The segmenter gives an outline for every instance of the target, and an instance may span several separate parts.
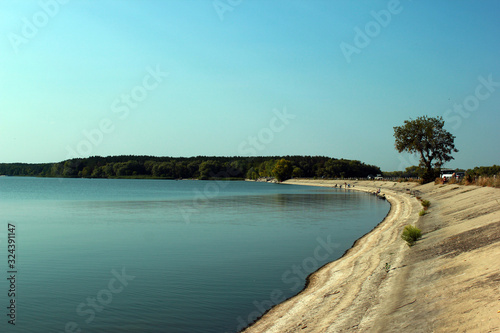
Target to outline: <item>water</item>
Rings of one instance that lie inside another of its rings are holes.
[[[272,305],[296,294],[303,288],[306,276],[323,265],[340,257],[356,239],[368,232],[383,219],[390,207],[386,202],[364,193],[346,190],[247,182],[64,179],[0,177],[0,248],[2,261],[0,265],[4,277],[0,283],[0,332],[29,332],[236,332]],[[16,326],[8,324],[9,289],[7,259],[7,229],[9,223],[15,225],[16,257]]]

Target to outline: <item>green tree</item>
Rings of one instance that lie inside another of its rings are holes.
[[[409,178],[410,177],[417,177],[420,172],[421,174],[421,169],[417,166],[411,166],[406,168],[404,173],[403,174],[404,176]]]
[[[64,166],[62,174],[65,177],[75,177],[77,176],[79,171],[78,168],[80,164],[78,160],[69,160],[64,163]]]
[[[280,159],[282,160],[277,161],[272,173],[276,178],[277,180],[281,182],[285,180],[290,179],[293,171],[292,165],[291,161],[284,159]]]
[[[105,176],[104,169],[102,166],[99,166],[94,169],[91,175],[92,178],[103,178]]]
[[[183,162],[176,162],[175,165],[175,178],[186,178],[190,176],[189,171],[186,164]]]
[[[246,175],[247,180],[248,179],[252,179],[255,180],[259,178],[259,174],[258,173],[255,169],[255,168],[251,167],[253,168],[249,169]]]
[[[153,169],[158,163],[156,161],[150,160],[146,160],[144,164],[145,173],[148,175],[153,175]]]
[[[270,177],[273,175],[273,171],[275,167],[276,163],[277,162],[273,159],[272,159],[261,163],[258,168],[259,177]]]
[[[292,173],[292,177],[297,178],[303,177],[304,174],[302,169],[299,167],[295,166],[293,169]]]
[[[90,177],[93,172],[93,170],[90,166],[86,166],[82,169],[83,170],[79,172],[78,176],[81,177],[86,178]]]
[[[63,163],[56,163],[52,165],[50,173],[50,176],[55,177],[61,177],[63,173],[64,167]]]
[[[120,177],[127,176],[131,175],[131,171],[129,170],[126,162],[120,162],[114,164],[113,169],[115,174]]]
[[[404,151],[412,154],[416,153],[420,155],[420,166],[422,170],[421,174],[422,182],[426,183],[434,180],[436,176],[435,168],[439,169],[444,163],[454,159],[451,155],[452,152],[458,152],[454,144],[454,136],[443,128],[444,124],[442,117],[431,117],[423,116],[413,120],[405,120],[404,125],[394,127],[395,147],[400,153]]]
[[[188,163],[187,167],[189,176],[191,178],[198,178],[199,176],[199,164],[202,163],[198,161],[195,161]]]
[[[103,177],[110,178],[108,177],[113,177],[116,175],[114,171],[114,163],[107,163],[103,168]]]
[[[175,178],[175,162],[171,161],[167,162],[162,162],[157,164],[153,166],[152,173],[154,177],[163,178]]]
[[[221,167],[219,162],[212,160],[206,160],[208,161],[203,161],[199,166],[199,175],[200,173],[199,179],[206,180],[216,176],[216,174],[220,171]]]

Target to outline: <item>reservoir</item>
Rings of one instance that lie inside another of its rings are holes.
[[[181,180],[68,179],[46,178],[0,177],[0,250],[4,259],[0,287],[1,316],[0,331],[39,332],[141,332],[203,333],[237,332],[275,304],[293,296],[302,290],[307,276],[325,264],[339,258],[353,243],[383,220],[390,208],[388,203],[368,194],[351,190],[265,183]],[[7,260],[8,225],[15,225],[16,325],[8,324],[9,286]]]

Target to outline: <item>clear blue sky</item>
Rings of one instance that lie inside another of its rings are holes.
[[[500,1],[351,1],[177,0],[106,0],[94,1],[68,0],[17,1],[0,1],[0,162],[56,162],[72,157],[120,155],[194,156],[199,155],[318,155],[359,160],[380,166],[384,170],[397,170],[414,163],[406,156],[403,161],[394,148],[393,127],[422,115],[443,116],[448,130],[454,134],[459,152],[448,166],[466,168],[500,163],[500,42]]]

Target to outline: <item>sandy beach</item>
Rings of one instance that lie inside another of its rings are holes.
[[[373,192],[379,188],[391,204],[391,210],[385,219],[372,231],[357,241],[351,249],[341,258],[324,266],[310,276],[307,288],[296,296],[276,306],[243,333],[262,332],[500,332],[500,190],[487,187],[386,182],[382,181],[349,181],[352,190]],[[400,237],[403,229],[406,224],[414,224],[422,230],[423,238],[410,248]],[[332,187],[342,181],[304,180],[289,180],[284,183],[290,184]],[[431,201],[427,215],[419,216],[422,207],[418,197]],[[385,268],[387,264],[391,266],[388,272]]]

